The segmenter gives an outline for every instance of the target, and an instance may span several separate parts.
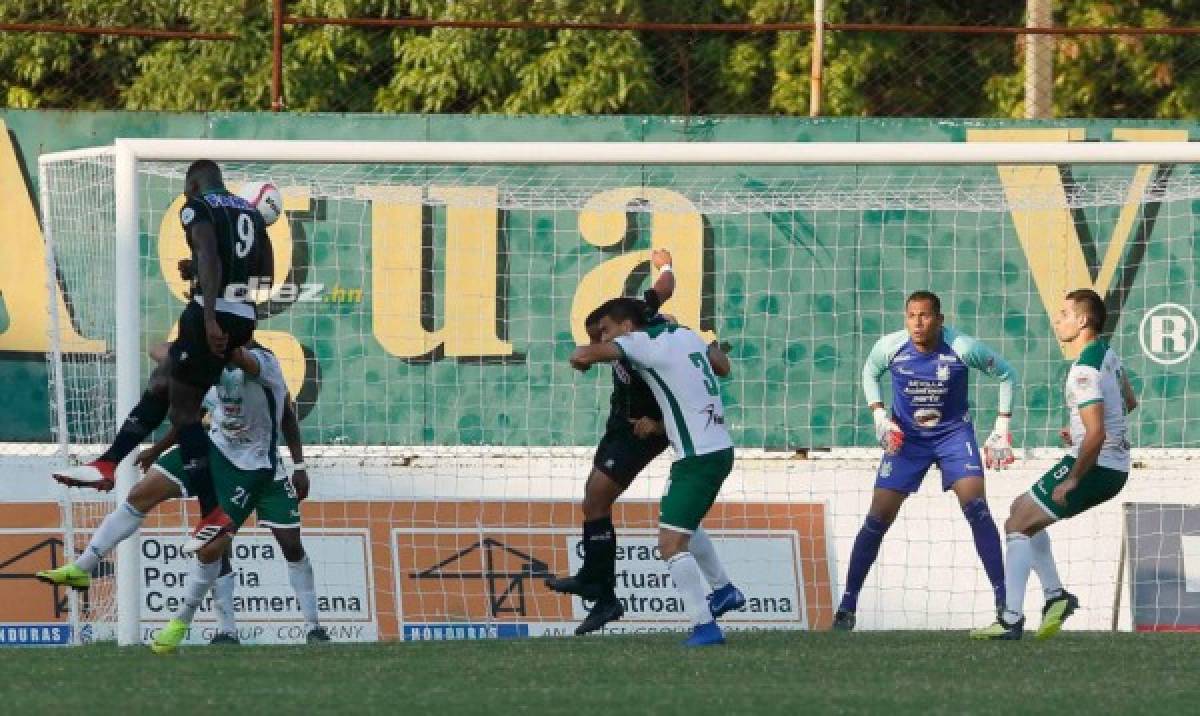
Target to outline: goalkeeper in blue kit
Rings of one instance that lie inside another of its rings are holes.
[[[1014,462],[1009,425],[1017,374],[1004,359],[976,339],[944,326],[939,297],[928,291],[916,291],[905,300],[906,329],[884,336],[874,346],[863,369],[863,390],[874,417],[876,435],[884,449],[869,510],[853,545],[844,593],[834,621],[833,629],[848,631],[855,627],[858,595],[877,556],[885,533],[894,521],[905,499],[918,489],[930,466],[938,464],[943,490],[953,490],[972,530],[975,546],[994,592],[996,605],[1002,606],[1005,598],[1004,566],[998,529],[986,502],[983,466],[1000,468]],[[1000,379],[999,414],[982,456],[978,448],[968,404],[968,376],[970,367]],[[879,380],[884,372],[890,372],[893,396],[891,412],[884,408]]]

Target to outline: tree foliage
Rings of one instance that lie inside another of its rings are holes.
[[[516,29],[389,29],[295,26],[286,29],[283,61],[285,105],[295,111],[474,112],[549,114],[634,113],[708,114],[808,114],[813,35],[807,32],[747,32],[729,33]],[[135,26],[233,33],[235,41],[157,40],[121,37],[12,32],[0,33],[0,94],[6,106],[183,110],[260,110],[269,108],[271,79],[271,3],[267,0],[139,0],[0,0],[0,21],[98,26]],[[1010,36],[839,31],[827,34],[824,58],[823,115],[1020,116],[1023,110],[1023,39]],[[1195,78],[1200,49],[1190,37],[1069,37],[1055,39],[1055,110],[1063,116],[1192,117],[1200,107],[1200,81]],[[464,20],[591,21],[722,23],[811,22],[812,0],[298,0],[289,1],[288,14],[318,17],[404,17]],[[959,0],[827,0],[828,22],[990,25],[1023,25],[1025,2],[964,3]],[[1058,0],[1055,22],[1072,26],[1188,26],[1200,22],[1200,4],[1183,0]]]

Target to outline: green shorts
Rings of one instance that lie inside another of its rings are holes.
[[[1058,519],[1070,518],[1110,500],[1122,490],[1128,478],[1128,473],[1096,465],[1082,476],[1077,487],[1066,495],[1066,505],[1061,505],[1052,499],[1054,489],[1063,482],[1076,461],[1075,457],[1065,456],[1036,482],[1029,491],[1034,500],[1048,513]]]
[[[290,479],[275,479],[275,471],[270,469],[242,470],[231,463],[216,447],[210,448],[210,470],[215,491],[220,505],[238,527],[244,523],[252,511],[256,512],[259,524],[266,527],[295,528],[300,527],[300,513],[298,500]],[[155,467],[179,486],[185,497],[196,493],[195,487],[183,468],[181,453],[178,447],[173,447],[156,461]]]
[[[717,452],[680,459],[672,464],[666,492],[661,501],[660,527],[688,533],[694,532],[715,501],[723,482],[731,471],[734,461],[734,451],[732,447]]]

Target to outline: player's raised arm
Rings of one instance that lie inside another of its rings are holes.
[[[998,413],[993,430],[984,444],[985,465],[990,468],[999,469],[1012,464],[1015,460],[1013,452],[1010,425],[1014,392],[1019,380],[1018,372],[1000,355],[978,339],[964,334],[956,334],[950,345],[968,366],[1000,380]]]
[[[660,274],[652,289],[646,293],[645,298],[649,311],[653,313],[657,312],[661,305],[670,300],[675,289],[675,279],[672,264],[672,257],[669,251],[665,249],[655,249],[652,253],[652,262],[655,268],[659,269]]]

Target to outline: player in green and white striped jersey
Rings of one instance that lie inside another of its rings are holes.
[[[696,555],[690,551],[692,536],[715,501],[722,484],[732,469],[734,458],[733,442],[725,426],[724,409],[710,354],[711,349],[694,331],[673,323],[646,324],[644,305],[633,299],[615,299],[609,302],[601,325],[604,342],[578,348],[571,356],[571,365],[582,371],[597,363],[624,359],[646,380],[662,410],[668,437],[675,453],[666,493],[661,500],[659,547],[694,627],[692,636],[684,643],[690,647],[725,643],[707,602],[711,575],[724,569],[714,551]],[[705,560],[703,568],[697,558]]]
[[[1125,485],[1131,465],[1126,416],[1138,403],[1117,354],[1099,337],[1107,318],[1104,300],[1092,289],[1080,289],[1066,295],[1054,325],[1058,341],[1079,350],[1079,356],[1068,373],[1064,395],[1070,418],[1069,427],[1063,431],[1064,440],[1071,446],[1071,454],[1064,457],[1013,503],[1005,528],[1007,533],[1006,578],[1007,604],[992,625],[972,632],[972,639],[1020,639],[1024,629],[1023,602],[1030,570],[1037,571],[1046,599],[1037,638],[1044,639],[1055,635],[1079,604],[1078,599],[1064,589],[1059,577],[1046,528],[1061,519],[1068,519],[1114,498]]]

